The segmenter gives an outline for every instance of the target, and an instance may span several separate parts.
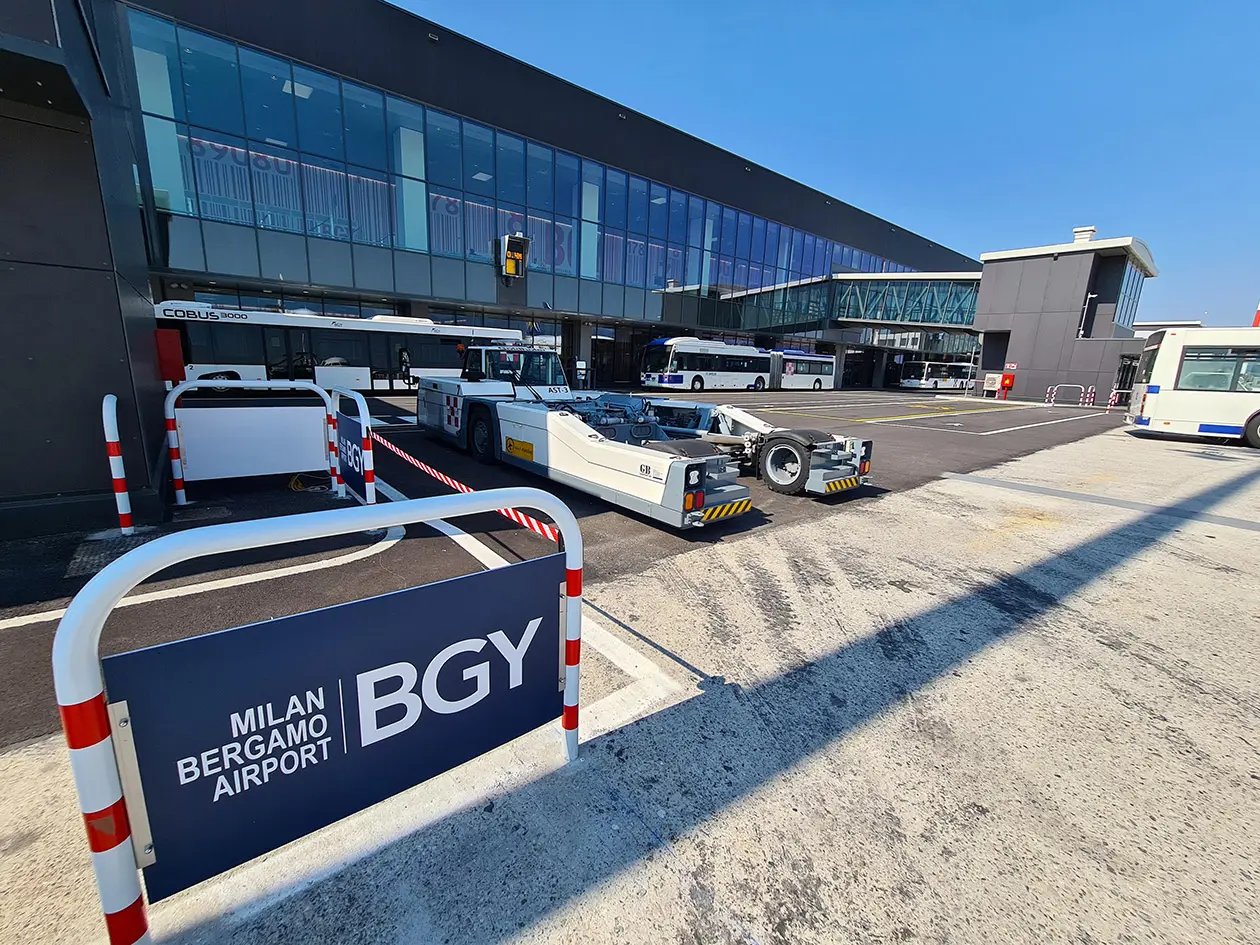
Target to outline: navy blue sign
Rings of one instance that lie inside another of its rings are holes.
[[[144,869],[150,899],[156,901],[402,791],[562,716],[560,589],[565,577],[563,553],[412,589],[112,656],[102,660],[109,702],[127,701],[157,862]]]
[[[336,415],[337,431],[337,444],[340,474],[347,487],[362,500],[366,502],[366,488],[362,447],[363,439],[363,429],[357,416],[351,417],[338,410]]]

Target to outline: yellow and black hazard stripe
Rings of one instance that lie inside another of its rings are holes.
[[[743,499],[732,502],[704,509],[702,515],[702,521],[714,521],[739,515],[748,511],[751,507],[751,499]]]
[[[826,484],[825,493],[831,493],[855,488],[861,485],[861,481],[860,477],[848,477],[830,481]]]

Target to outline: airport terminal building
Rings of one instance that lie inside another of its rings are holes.
[[[0,465],[0,521],[44,517],[50,530],[95,514],[109,522],[109,479],[101,454],[100,398],[115,392],[133,492],[157,498],[164,484],[162,393],[154,349],[152,304],[168,300],[352,317],[389,314],[513,329],[589,367],[591,382],[603,386],[635,381],[642,350],[653,337],[687,334],[837,354],[843,386],[882,386],[902,357],[972,360],[980,355],[974,326],[982,263],[379,0],[217,0],[149,0],[142,6],[107,0],[11,0],[0,8],[0,165],[5,183],[0,265],[0,368],[35,436]],[[525,277],[507,282],[496,267],[499,237],[520,232],[531,240]]]

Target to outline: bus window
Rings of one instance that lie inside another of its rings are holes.
[[[291,378],[295,380],[314,380],[314,373],[315,361],[311,351],[309,331],[305,329],[287,329],[288,344],[290,359]]]
[[[289,380],[289,361],[284,328],[266,327],[264,331],[265,361],[268,378],[274,380]]]
[[[257,326],[241,325],[220,325],[215,327],[214,346],[216,363],[227,364],[255,365],[263,362],[262,334]]]
[[[1234,389],[1238,391],[1260,393],[1260,349],[1244,353],[1245,359],[1241,366]]]
[[[311,329],[312,351],[316,364],[323,366],[366,366],[370,363],[366,332],[331,329]]]
[[[1189,347],[1185,349],[1176,384],[1176,390],[1227,391],[1233,388],[1234,377],[1242,358],[1242,352],[1236,349],[1225,348]]]
[[[646,347],[643,358],[643,371],[651,373],[663,373],[668,369],[671,347],[664,345],[656,345]]]
[[[382,333],[372,332],[367,335],[370,358],[369,364],[373,379],[386,380],[391,376],[394,366],[389,356],[388,336]]]
[[[186,342],[186,350],[185,355],[189,364],[215,364],[213,341],[213,332],[210,325],[190,322],[182,325]]]

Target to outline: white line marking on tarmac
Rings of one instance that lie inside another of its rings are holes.
[[[1084,414],[1019,426],[989,431],[980,432],[976,435],[986,436],[1017,431],[1031,428],[1100,416],[1105,416],[1105,414],[1087,413]]]
[[[252,574],[246,574],[126,596],[115,607],[122,607],[187,596],[331,568],[361,560],[381,553],[389,549],[405,536],[405,528],[395,525],[388,530],[383,538],[369,546],[335,557],[302,564],[286,566]],[[0,631],[58,619],[66,613],[65,607],[59,609],[0,619]]]

